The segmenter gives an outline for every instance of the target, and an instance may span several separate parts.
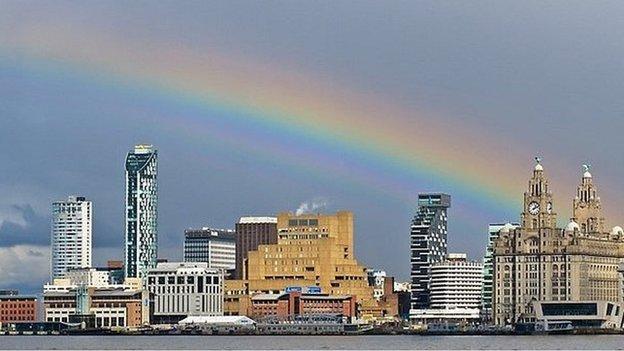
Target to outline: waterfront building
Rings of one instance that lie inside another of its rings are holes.
[[[410,318],[419,321],[446,321],[451,320],[476,322],[480,317],[480,311],[482,299],[481,295],[483,287],[483,267],[481,263],[468,261],[465,254],[450,253],[445,261],[436,263],[431,266],[430,305],[429,309],[412,310]]]
[[[76,268],[90,267],[92,260],[92,220],[93,216],[92,207],[92,202],[81,196],[70,196],[65,200],[52,202],[51,254],[51,279],[60,278],[64,276],[69,269]]]
[[[318,293],[307,293],[300,291],[292,291],[276,294],[258,294],[251,297],[251,315],[256,321],[269,318],[286,321],[292,319],[296,316],[325,315],[334,315],[342,317],[351,322],[356,317],[356,297],[348,295],[333,295]]]
[[[240,280],[226,279],[224,283],[224,315],[229,316],[246,316],[251,314],[251,297],[249,294],[249,289],[248,282],[244,280]]]
[[[499,325],[536,321],[535,303],[552,301],[577,302],[605,301],[619,304],[622,297],[620,286],[618,268],[624,259],[624,234],[619,226],[608,232],[604,231],[604,220],[601,214],[601,204],[589,168],[585,167],[573,203],[573,218],[565,228],[558,228],[552,191],[542,165],[538,159],[524,196],[524,207],[519,228],[502,228],[493,246],[494,278],[494,295],[493,300],[494,322]]]
[[[33,322],[37,320],[37,297],[29,295],[21,295],[16,291],[5,291],[10,293],[8,294],[0,294],[0,324],[6,323],[23,322]]]
[[[493,289],[493,272],[494,268],[493,261],[493,243],[498,237],[500,230],[507,232],[520,226],[520,223],[507,223],[491,223],[488,227],[488,240],[485,253],[483,267],[483,281],[482,304],[482,319],[486,322],[491,322],[493,317],[492,305]]]
[[[143,278],[149,269],[156,267],[157,260],[158,240],[157,222],[158,216],[157,151],[152,145],[136,145],[134,149],[127,154],[125,165],[126,177],[125,212],[126,217],[125,236],[125,276]]]
[[[536,318],[538,322],[562,322],[571,323],[573,328],[596,329],[612,329],[621,330],[624,316],[623,303],[603,301],[536,301],[534,304]]]
[[[184,252],[184,262],[207,262],[209,268],[217,268],[227,270],[234,269],[236,265],[235,259],[236,253],[235,235],[233,230],[221,229],[213,229],[204,227],[200,229],[189,229],[185,230]]]
[[[134,290],[121,288],[103,287],[99,288],[82,286],[74,287],[68,289],[43,291],[44,319],[48,322],[63,322],[67,323],[82,320],[93,320],[93,326],[98,328],[137,327],[150,324],[150,310],[151,300],[149,294],[146,290]],[[80,320],[75,317],[82,317]]]
[[[411,223],[410,241],[411,257],[412,301],[411,309],[425,309],[429,307],[429,299],[430,269],[432,264],[443,261],[446,257],[447,253],[447,211],[451,204],[451,199],[450,195],[439,193],[427,193],[418,195],[418,210]]]
[[[385,286],[386,272],[382,270],[371,269],[367,269],[368,284],[373,288],[374,298],[378,301],[384,295],[385,291]]]
[[[271,245],[277,243],[277,217],[241,217],[235,228],[235,243],[236,257],[235,272],[234,279],[242,279],[246,278],[247,270],[247,260],[249,251],[256,251],[259,245]]]
[[[248,296],[257,293],[280,293],[290,286],[318,286],[324,292],[331,295],[354,295],[363,308],[375,304],[372,288],[368,284],[366,268],[359,264],[355,258],[353,247],[353,213],[346,211],[340,211],[333,215],[313,214],[296,215],[291,213],[282,213],[277,217],[278,239],[276,244],[268,245],[259,245],[257,250],[248,252],[248,267],[247,278],[240,284],[229,284],[237,290],[242,286]]]
[[[222,269],[210,268],[206,262],[169,262],[167,263],[159,263],[156,268],[150,270],[147,277],[147,288],[154,296],[153,324],[174,324],[190,315],[217,316],[223,315],[224,283],[224,273]]]

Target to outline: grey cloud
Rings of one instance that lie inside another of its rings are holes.
[[[21,216],[23,223],[17,223],[9,219],[3,221],[0,227],[0,247],[9,247],[17,245],[48,245],[50,241],[49,219],[36,213],[30,205],[14,205],[10,207]]]

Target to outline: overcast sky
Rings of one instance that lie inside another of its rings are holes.
[[[517,220],[521,208],[472,207],[481,191],[460,189],[455,182],[393,173],[382,163],[369,162],[360,170],[341,148],[299,135],[295,139],[259,131],[248,133],[245,125],[223,125],[233,114],[203,108],[138,85],[95,84],[84,68],[49,66],[45,54],[37,58],[15,55],[16,44],[33,50],[71,47],[73,57],[90,57],[94,50],[116,47],[115,60],[121,66],[131,63],[122,55],[149,46],[154,66],[160,61],[174,72],[211,70],[212,52],[224,57],[219,75],[236,77],[244,89],[246,78],[238,71],[228,71],[230,60],[245,62],[267,76],[301,74],[302,80],[317,80],[346,95],[370,96],[370,106],[398,106],[403,111],[433,111],[438,144],[466,143],[457,135],[469,135],[476,149],[486,147],[499,158],[487,160],[493,169],[500,163],[518,165],[511,173],[512,193],[500,197],[521,199],[536,154],[541,154],[560,200],[561,221],[566,221],[581,163],[590,162],[612,225],[622,223],[624,163],[623,144],[624,39],[624,3],[616,1],[224,1],[94,2],[2,1],[0,11],[0,288],[18,288],[36,293],[49,275],[50,203],[76,193],[95,201],[94,263],[123,258],[124,156],[136,142],[149,142],[158,148],[160,161],[159,256],[180,260],[184,228],[203,226],[232,228],[240,215],[271,215],[281,211],[295,211],[303,202],[325,201],[325,213],[348,208],[356,217],[356,257],[365,265],[383,269],[403,280],[409,277],[409,228],[417,192],[439,190],[453,195],[449,234],[450,247],[478,260],[483,253],[488,222]],[[158,55],[160,48],[185,47],[197,53],[194,67]],[[297,97],[321,108],[321,102],[294,87],[273,98],[277,103]],[[342,173],[318,172],[297,166],[303,164],[340,163]],[[398,176],[404,197],[384,191],[383,184],[395,184]],[[357,179],[373,179],[364,173],[374,170],[379,189]],[[286,162],[280,153],[298,155],[299,161]],[[412,126],[410,118],[401,117],[394,125]],[[473,172],[471,163],[464,163],[457,172]],[[478,171],[486,180],[489,175],[487,167]],[[338,96],[345,105],[358,101]],[[421,118],[416,121],[425,129],[429,121]],[[441,169],[450,160],[439,159]],[[409,150],[417,154],[427,150]]]

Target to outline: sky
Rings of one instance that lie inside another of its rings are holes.
[[[181,260],[184,228],[197,227],[233,228],[240,215],[272,215],[306,206],[328,214],[343,209],[354,211],[356,256],[363,265],[383,269],[402,280],[409,277],[409,228],[418,192],[446,192],[452,195],[449,223],[449,249],[480,259],[486,247],[488,222],[517,221],[536,154],[541,156],[555,196],[555,208],[561,224],[567,223],[576,186],[580,181],[582,164],[591,164],[609,226],[623,224],[624,175],[623,130],[624,46],[624,4],[617,1],[308,1],[170,1],[148,2],[3,1],[0,5],[0,219],[0,288],[17,288],[36,293],[49,278],[50,202],[75,194],[85,196],[94,202],[94,263],[123,258],[124,157],[135,143],[151,143],[159,150],[159,257]]]

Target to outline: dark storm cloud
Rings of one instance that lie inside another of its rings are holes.
[[[4,220],[0,226],[0,247],[7,247],[19,245],[50,245],[50,240],[49,219],[36,213],[30,205],[14,205],[10,207],[22,220],[24,224],[13,221],[9,220]]]

